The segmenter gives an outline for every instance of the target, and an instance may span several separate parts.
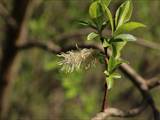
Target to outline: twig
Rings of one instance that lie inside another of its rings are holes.
[[[57,45],[52,42],[46,42],[48,43],[44,42],[34,41],[29,41],[31,42],[22,43],[24,44],[17,45],[17,49],[20,50],[20,51],[29,49],[34,48],[39,48],[46,51],[56,54],[58,54],[62,52],[66,52],[70,50],[77,50],[77,47],[75,46],[69,46],[61,48],[61,47]],[[102,52],[103,52],[103,50],[99,45],[91,44],[81,44],[83,45],[78,45],[79,48],[89,48],[87,49],[91,48],[99,50]]]
[[[96,116],[91,119],[92,120],[104,120],[105,118],[112,117],[133,117],[139,114],[144,111],[147,107],[148,106],[145,102],[143,103],[137,107],[129,110],[128,111],[124,111],[116,108],[109,108],[107,109],[103,112],[98,113]]]
[[[102,105],[101,112],[104,112],[106,108],[107,110],[108,108],[108,98],[107,100],[108,95],[107,97],[108,93],[106,92],[108,92],[108,88],[106,83],[105,81],[104,88],[104,93]]]
[[[158,50],[159,52],[160,48],[160,44],[158,43],[154,43],[150,41],[142,39],[143,38],[138,38],[138,40],[134,42],[138,45],[140,45],[144,47],[156,50]]]
[[[152,89],[157,87],[160,86],[160,77],[159,76],[157,77],[157,76],[151,79],[146,81],[149,88]]]

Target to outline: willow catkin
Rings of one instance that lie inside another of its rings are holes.
[[[57,56],[63,58],[60,62],[57,63],[62,66],[61,70],[68,72],[74,72],[72,71],[77,70],[81,68],[87,69],[91,67],[92,66],[94,66],[96,61],[95,54],[94,50],[92,49],[80,49],[82,50],[75,51],[71,50],[73,51],[69,51],[65,53],[61,53],[61,54]]]

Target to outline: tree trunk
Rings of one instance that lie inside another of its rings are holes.
[[[15,79],[14,78],[13,76],[16,71],[14,71],[14,67],[17,57],[18,53],[17,44],[21,43],[21,42],[25,41],[25,40],[27,36],[26,23],[28,16],[29,7],[28,7],[31,0],[14,0],[13,3],[13,9],[11,13],[11,17],[15,20],[15,24],[7,24],[6,27],[6,36],[4,41],[3,42],[2,55],[2,59],[0,65],[0,118],[4,120],[5,118],[5,116],[8,110],[9,98],[8,100],[11,84],[11,80]]]

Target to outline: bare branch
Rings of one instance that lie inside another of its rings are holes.
[[[146,103],[143,103],[137,107],[127,111],[125,111],[115,108],[109,108],[107,109],[103,112],[98,113],[95,117],[90,120],[103,120],[109,117],[133,117],[143,112],[148,106]]]
[[[39,49],[45,50],[49,52],[57,54],[58,53],[61,51],[61,48],[53,43],[53,42],[44,43],[44,42],[33,41],[29,41],[29,42],[24,43],[20,45],[17,45],[17,48],[20,50],[24,50],[32,48],[36,48],[34,47],[39,48],[41,48]]]
[[[35,41],[31,41],[20,45],[17,45],[17,47],[19,50],[23,50],[27,49],[34,48],[34,47],[39,48],[43,50],[45,50],[52,53],[57,54],[61,53],[62,52],[66,52],[70,50],[75,50],[78,48],[75,46],[67,46],[63,48],[61,48],[61,47],[57,45],[52,42],[47,42],[47,43]],[[89,44],[81,44],[83,45],[78,45],[79,48],[88,48],[88,49],[90,48],[100,50],[102,53],[103,51],[103,49],[99,46],[101,45]]]
[[[134,42],[137,44],[147,48],[158,50],[160,50],[160,44],[156,43],[146,40],[142,39],[143,38],[138,38],[138,40]]]
[[[157,76],[147,81],[147,84],[150,89],[156,88],[156,87],[160,86],[160,77],[158,76],[157,78]]]

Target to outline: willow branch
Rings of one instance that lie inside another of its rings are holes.
[[[151,86],[151,83],[147,83],[145,79],[135,71],[132,67],[127,64],[122,64],[120,67],[120,69],[124,74],[125,75],[128,77],[137,88],[140,92],[144,99],[151,108],[153,112],[154,116],[154,118],[155,120],[159,120],[160,116],[159,117],[159,112],[156,107],[155,103],[152,97],[149,92],[150,87],[148,86]],[[18,46],[19,50],[23,50],[27,48],[27,49],[35,47],[41,48],[41,49],[49,51],[56,54],[63,52],[65,52],[69,50],[74,50],[78,48],[75,46],[70,46],[65,48],[61,48],[61,47],[52,43],[44,43],[38,42],[34,41],[36,42],[32,42],[19,46],[19,48]],[[97,49],[103,52],[105,51],[101,48],[101,47],[94,44],[87,44],[82,45],[79,45],[80,48],[90,48]]]
[[[150,89],[156,88],[156,87],[160,86],[160,77],[158,76],[157,78],[157,76],[147,81],[147,84]]]
[[[91,119],[92,120],[104,120],[105,118],[112,117],[133,117],[140,114],[141,113],[149,106],[144,102],[145,103],[143,103],[137,107],[129,110],[128,111],[124,111],[116,108],[109,108],[107,109],[103,112],[98,113],[96,116]]]
[[[30,41],[31,42],[27,42],[20,45],[17,45],[17,47],[21,52],[21,50],[25,50],[33,48],[39,48],[46,51],[56,54],[58,54],[62,52],[66,52],[70,50],[77,50],[77,46],[69,46],[61,48],[61,47],[57,45],[52,42],[47,42],[46,44],[46,42]],[[99,45],[91,44],[81,44],[83,45],[78,45],[79,48],[86,48],[91,49],[89,48],[100,50],[102,53],[103,51],[103,50]]]
[[[160,49],[160,44],[159,43],[155,43],[147,40],[141,39],[143,38],[138,38],[138,40],[134,42],[138,45],[140,45],[147,48],[157,50],[159,51]]]

